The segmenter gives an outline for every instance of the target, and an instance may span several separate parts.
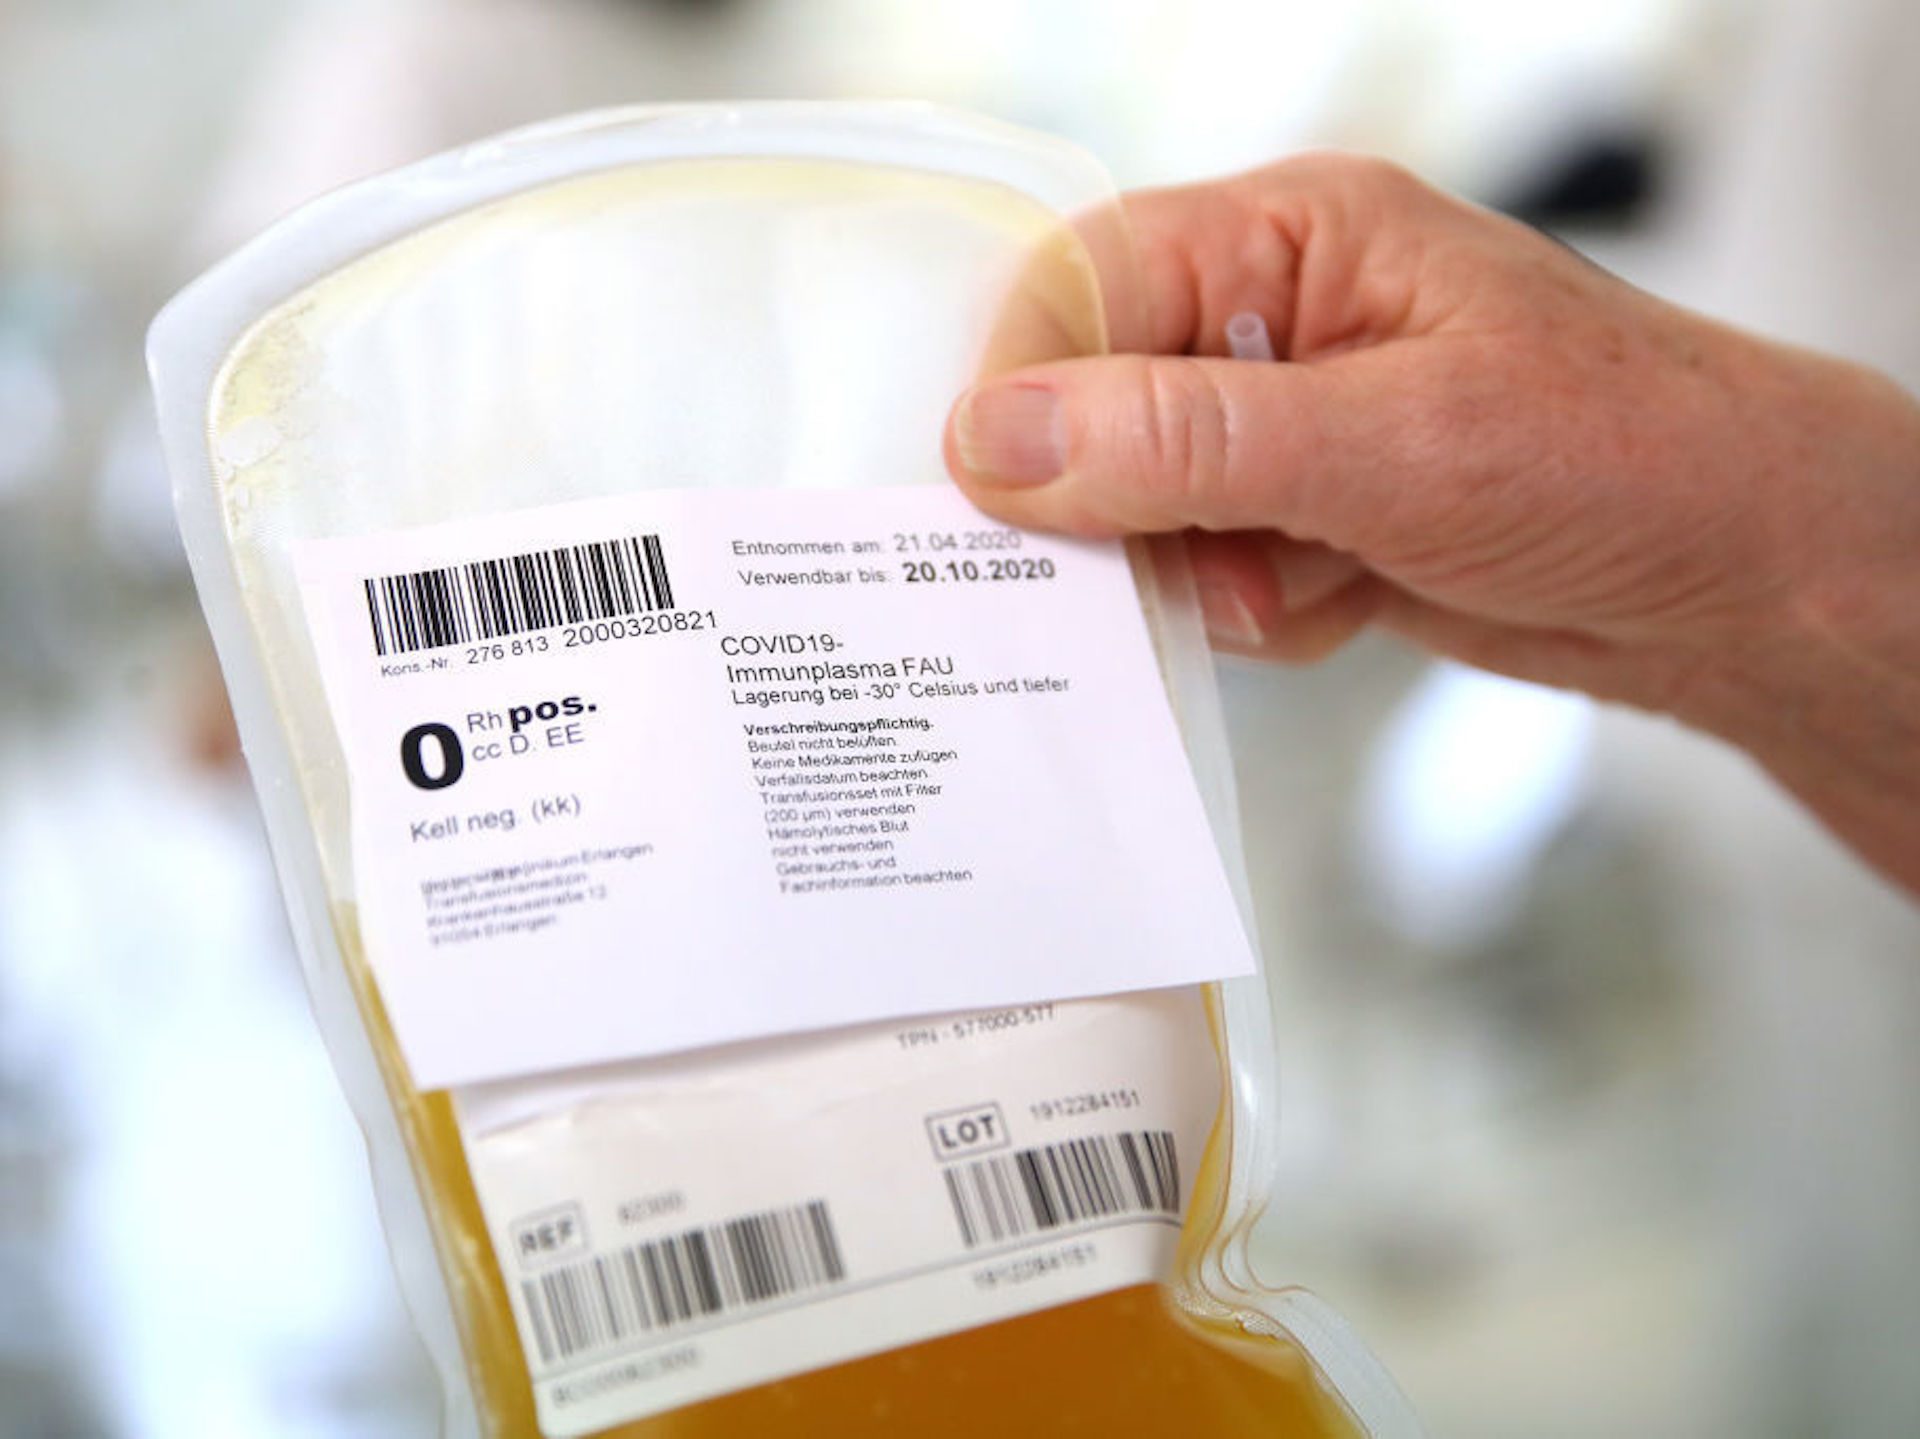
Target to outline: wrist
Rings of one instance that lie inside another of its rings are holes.
[[[1673,712],[1682,720],[1733,742],[1748,752],[1865,859],[1920,895],[1920,405],[1884,378],[1852,366],[1787,351],[1801,379],[1798,408],[1808,417],[1803,440],[1793,449],[1800,473],[1771,476],[1784,498],[1772,516],[1787,584],[1785,602],[1756,634],[1703,662]]]

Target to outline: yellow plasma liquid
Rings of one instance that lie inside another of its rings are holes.
[[[1114,1439],[1347,1439],[1360,1433],[1297,1347],[1180,1312],[1156,1286],[1143,1284],[819,1370],[596,1432],[612,1439],[982,1439],[1018,1439],[1083,1435]],[[336,926],[423,1192],[451,1292],[484,1427],[495,1439],[539,1439],[527,1366],[447,1094],[413,1089],[366,970],[351,910],[336,910]],[[1205,1166],[1189,1216],[1209,1212],[1209,1166]]]

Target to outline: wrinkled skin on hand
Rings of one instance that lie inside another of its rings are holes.
[[[1319,658],[1371,623],[1473,665],[1667,713],[1744,746],[1873,864],[1920,893],[1920,407],[1893,383],[1862,368],[1739,333],[1636,290],[1526,227],[1462,203],[1379,161],[1320,154],[1219,183],[1130,197],[1138,264],[1101,263],[1116,313],[1142,317],[1112,356],[1056,361],[1001,373],[961,398],[945,437],[949,468],[979,507],[1010,523],[1088,535],[1187,532],[1210,628],[1221,648],[1285,661]],[[1265,318],[1280,364],[1225,359],[1225,321],[1247,309]]]

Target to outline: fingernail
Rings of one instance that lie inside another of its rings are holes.
[[[956,416],[955,439],[961,463],[979,482],[1009,485],[1036,485],[1058,477],[1064,467],[1064,447],[1056,397],[1051,390],[1029,385],[1005,384],[986,386],[972,391],[963,401]]]
[[[1227,646],[1239,649],[1254,650],[1260,648],[1264,638],[1262,630],[1250,608],[1231,585],[1215,582],[1203,582],[1198,586],[1200,606],[1209,636]]]

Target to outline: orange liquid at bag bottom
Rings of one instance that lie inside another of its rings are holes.
[[[606,1439],[1029,1439],[1083,1436],[1118,1439],[1347,1439],[1360,1433],[1297,1347],[1177,1312],[1159,1287],[1143,1284],[796,1376],[601,1430]],[[448,1098],[412,1088],[361,957],[356,925],[348,918],[338,929],[427,1203],[463,1336],[484,1432],[496,1439],[540,1439],[527,1368]]]
[[[1201,1439],[1205,1436],[1344,1436],[1355,1432],[1319,1386],[1304,1357],[1287,1345],[1228,1332],[1205,1333],[1172,1310],[1156,1286],[1126,1289],[763,1386],[609,1432],[634,1439],[719,1439],[723,1436],[912,1436],[917,1439],[1009,1439],[1015,1436],[1135,1436],[1139,1439]]]

